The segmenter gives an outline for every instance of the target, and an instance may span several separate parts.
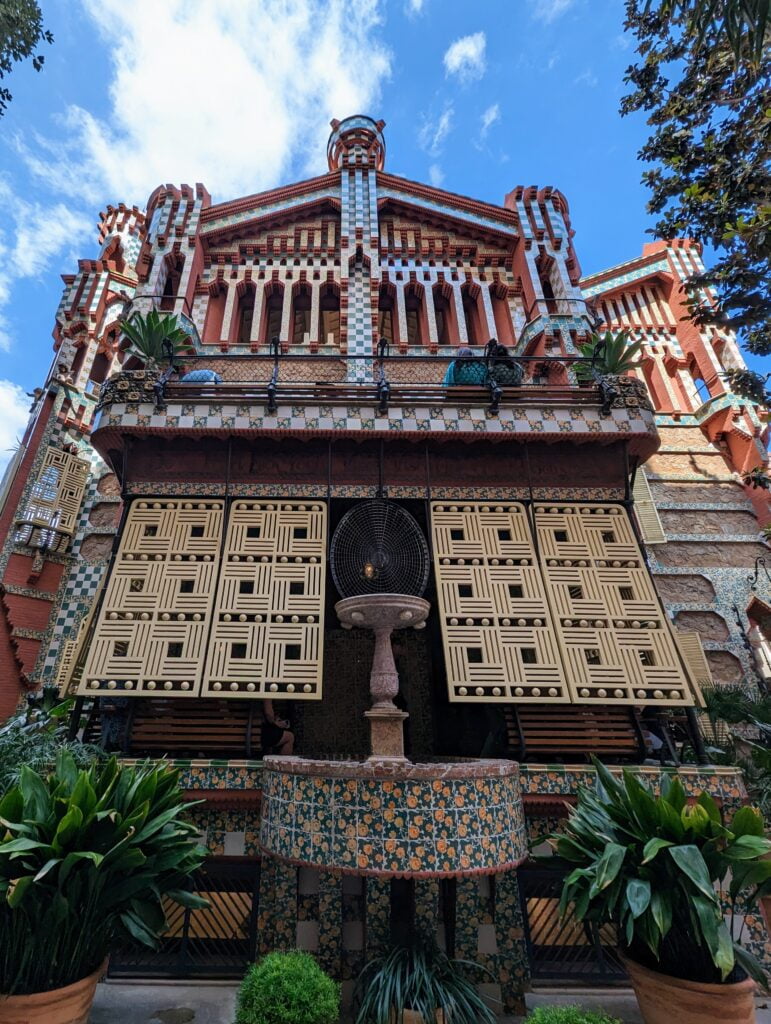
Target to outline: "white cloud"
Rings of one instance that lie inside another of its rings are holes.
[[[454,111],[453,106],[447,106],[436,122],[425,118],[418,134],[418,141],[421,148],[431,156],[436,156],[440,153],[453,125]]]
[[[575,0],[531,0],[531,6],[533,9],[533,17],[548,24],[556,20],[573,6]]]
[[[499,121],[501,116],[499,104],[495,103],[487,108],[483,113],[481,117],[481,127],[480,134],[482,138],[485,138],[493,124]]]
[[[438,164],[434,163],[429,168],[429,180],[432,186],[439,188],[443,184],[445,177],[444,173]]]
[[[426,0],[406,0],[405,5],[405,12],[408,17],[414,17],[422,14],[426,5]]]
[[[480,31],[474,34],[462,37],[454,41],[445,52],[443,60],[447,75],[456,75],[465,82],[481,78],[485,74],[486,66],[485,52],[486,42],[485,33]]]
[[[31,401],[22,388],[8,380],[0,379],[0,475],[4,471],[13,454],[24,432],[28,420]]]
[[[278,185],[295,175],[323,173],[330,118],[371,111],[376,115],[380,89],[390,70],[390,55],[379,39],[380,0],[360,0],[353,6],[342,0],[268,0],[250,5],[240,0],[219,0],[218,4],[183,0],[137,0],[129,6],[122,0],[80,0],[101,35],[113,68],[108,90],[110,110],[104,118],[76,105],[66,110],[67,142],[58,145],[47,140],[16,144],[34,174],[72,197],[143,204],[158,183],[202,181],[219,201]]]
[[[574,84],[579,85],[585,85],[592,89],[598,85],[598,79],[592,68],[588,68],[574,79]]]
[[[76,259],[75,253],[89,236],[95,238],[94,217],[83,215],[62,202],[49,205],[29,201],[14,193],[7,181],[0,179],[0,222],[3,226],[0,236],[0,351],[9,351],[13,343],[13,329],[2,309],[12,301],[15,282],[24,279],[32,279],[50,274],[56,258],[66,251],[72,248],[72,262]]]

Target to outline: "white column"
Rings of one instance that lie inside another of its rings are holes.
[[[256,267],[253,267],[253,272],[252,281],[255,286],[255,299],[253,316],[250,334],[250,345],[258,345],[260,340],[260,331],[262,320],[262,316],[265,299],[265,281],[257,279],[255,275]]]
[[[238,334],[234,331],[233,316],[234,318],[234,310],[237,310],[238,288],[239,278],[232,278],[229,283],[222,325],[221,336],[229,341]]]
[[[281,344],[291,344],[291,322],[292,286],[293,282],[285,278],[284,285],[283,302],[280,339]]]
[[[326,338],[321,336],[321,330],[319,322],[320,292],[320,282],[316,280],[311,282],[311,300],[310,323],[310,331],[309,340],[311,345],[319,342],[326,345]]]
[[[454,306],[455,304],[456,319],[458,327],[458,340],[460,345],[467,347],[469,343],[462,298],[461,287],[460,282],[452,282],[453,296]]]

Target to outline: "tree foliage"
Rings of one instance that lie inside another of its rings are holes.
[[[647,210],[658,217],[652,233],[662,238],[689,237],[717,250],[715,265],[692,276],[688,282],[691,310],[696,322],[738,330],[748,351],[758,355],[771,354],[771,166],[771,49],[769,29],[769,0],[627,0],[625,26],[636,37],[638,61],[627,69],[625,80],[632,90],[622,99],[621,113],[645,112],[652,134],[638,155],[651,166],[642,175],[651,192]],[[747,388],[747,379],[730,381],[735,390]],[[704,289],[714,289],[720,302],[716,305]]]
[[[42,12],[38,0],[0,0],[0,80],[5,79],[11,72],[15,64],[32,56],[33,68],[38,72],[42,69],[45,58],[41,53],[36,52],[41,42],[53,43],[53,34],[44,28]],[[12,98],[12,94],[6,86],[0,85],[0,117],[4,114]]]

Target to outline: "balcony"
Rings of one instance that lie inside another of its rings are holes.
[[[500,872],[517,866],[528,854],[518,763],[498,760],[443,763],[316,761],[293,757],[267,757],[263,763],[263,796],[260,841],[264,853],[292,863],[362,875],[444,877]]]
[[[464,439],[570,441],[577,443],[608,443],[622,438],[628,443],[630,455],[645,459],[659,447],[653,411],[645,386],[633,377],[609,378],[610,387],[577,384],[573,370],[577,357],[518,357],[523,374],[519,387],[491,384],[446,386],[443,382],[453,356],[391,356],[387,358],[292,355],[277,357],[265,355],[199,357],[184,369],[209,369],[220,376],[221,382],[183,382],[175,377],[163,386],[147,371],[128,371],[110,379],[103,388],[92,437],[98,451],[121,450],[128,436],[292,437],[385,437],[424,441],[429,434],[437,442]]]

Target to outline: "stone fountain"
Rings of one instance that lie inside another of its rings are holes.
[[[408,628],[423,629],[430,609],[430,603],[420,597],[403,594],[372,593],[348,597],[336,603],[335,609],[343,627],[349,629],[356,627],[371,629],[375,635],[375,648],[370,676],[370,692],[373,706],[364,714],[370,721],[371,751],[370,760],[406,760],[404,753],[403,721],[409,716],[395,706],[394,699],[399,691],[399,680],[392,651],[391,636],[394,630]]]

